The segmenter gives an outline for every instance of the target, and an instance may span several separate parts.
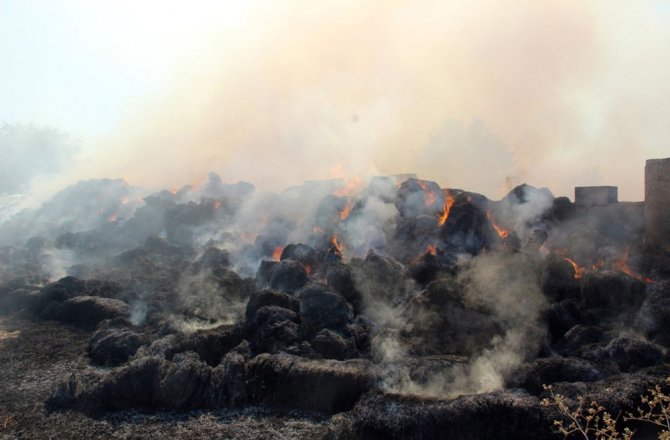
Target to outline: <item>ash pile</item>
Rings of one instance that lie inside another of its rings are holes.
[[[499,201],[411,176],[376,177],[368,181],[315,181],[277,193],[258,192],[249,183],[225,184],[212,172],[206,184],[146,195],[120,180],[85,181],[68,188],[37,209],[16,214],[1,223],[0,311],[40,320],[53,320],[88,330],[90,367],[64,378],[45,404],[52,411],[73,410],[96,416],[119,410],[172,411],[260,406],[277,410],[331,415],[331,438],[551,438],[551,411],[538,405],[547,383],[566,396],[586,395],[596,398],[612,412],[630,409],[644,389],[670,374],[666,354],[670,339],[670,261],[666,249],[650,240],[644,203],[618,203],[610,188],[579,188],[576,202],[524,184]]]

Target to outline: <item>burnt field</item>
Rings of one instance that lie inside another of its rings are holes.
[[[666,354],[670,341],[670,261],[658,218],[666,218],[652,184],[647,202],[618,202],[615,187],[578,188],[575,203],[548,190],[521,184],[500,200],[408,176],[376,177],[368,181],[315,181],[277,193],[257,192],[250,183],[225,184],[213,172],[205,184],[148,194],[119,180],[84,181],[65,189],[39,207],[6,217],[0,225],[0,434],[8,438],[326,438],[330,439],[407,438],[560,438],[551,425],[561,414],[539,403],[548,395],[545,384],[575,403],[578,395],[601,402],[613,415],[634,409],[645,390],[670,376]]]

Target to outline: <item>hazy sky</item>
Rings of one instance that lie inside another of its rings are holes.
[[[308,179],[343,175],[413,172],[447,186],[465,187],[496,198],[518,182],[549,187],[557,195],[571,195],[574,185],[619,184],[621,199],[642,199],[644,159],[670,156],[670,3],[665,1],[530,1],[395,1],[308,1],[0,0],[0,121],[54,127],[80,140],[81,152],[60,182],[92,177],[123,177],[139,185],[172,186],[202,180],[210,169],[219,172],[226,181],[248,180],[267,188],[280,188]]]

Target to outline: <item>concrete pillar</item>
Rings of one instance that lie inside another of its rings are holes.
[[[654,249],[658,249],[670,254],[670,158],[652,159],[646,161],[645,172],[645,241],[648,246]]]
[[[582,207],[604,206],[609,204],[618,203],[618,187],[614,186],[585,186],[583,187],[575,187],[575,205]]]

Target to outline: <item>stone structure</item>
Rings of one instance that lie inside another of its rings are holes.
[[[618,203],[618,187],[614,186],[584,186],[582,187],[575,187],[575,203],[577,206],[584,207],[605,206],[606,205]]]
[[[670,158],[652,159],[646,161],[645,174],[645,241],[648,246],[665,252],[670,254]]]

